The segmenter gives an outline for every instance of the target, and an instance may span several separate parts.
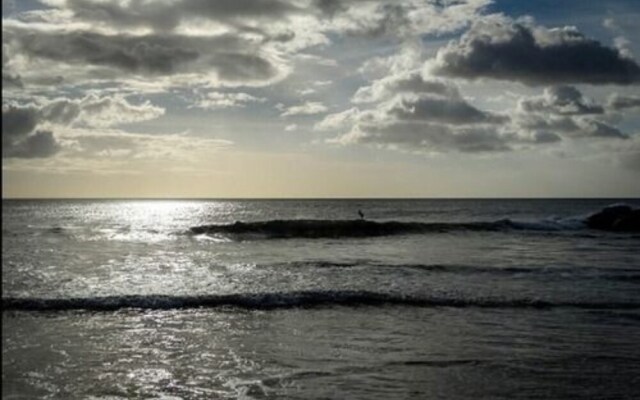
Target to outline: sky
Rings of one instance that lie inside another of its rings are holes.
[[[2,198],[150,198],[555,197],[640,197],[640,24],[640,0],[597,1],[569,0],[510,1],[504,0],[152,0],[2,0]]]

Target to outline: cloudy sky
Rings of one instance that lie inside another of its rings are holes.
[[[512,0],[153,0],[3,0],[2,97],[2,197],[640,197],[640,24],[640,3],[636,0],[597,1],[571,0],[516,1]]]

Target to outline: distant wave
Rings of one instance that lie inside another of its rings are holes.
[[[363,291],[303,291],[297,292],[255,293],[219,295],[181,296],[157,295],[137,295],[102,297],[72,298],[2,298],[2,310],[43,311],[67,311],[71,310],[114,311],[127,308],[154,309],[159,310],[228,307],[257,310],[343,306],[370,306],[393,305],[420,307],[486,308],[509,309],[534,309],[567,308],[596,309],[603,310],[640,309],[640,302],[554,302],[532,299],[497,299],[487,298],[469,299],[426,297]]]
[[[460,231],[489,231],[522,230],[551,231],[585,228],[582,224],[563,224],[559,222],[542,222],[536,223],[518,222],[506,219],[490,222],[464,222],[442,223],[404,222],[395,221],[381,222],[366,220],[323,220],[297,219],[295,220],[274,220],[251,222],[237,222],[230,224],[220,224],[196,226],[189,229],[192,234],[229,235],[239,235],[247,238],[253,235],[270,238],[331,238],[354,237],[371,237],[404,234],[441,233]]]
[[[517,275],[521,274],[534,275],[562,275],[579,277],[611,279],[636,282],[640,281],[640,267],[601,267],[591,266],[587,267],[581,266],[510,266],[506,267],[479,265],[447,264],[390,264],[367,261],[337,262],[320,260],[316,261],[295,261],[276,264],[266,264],[265,267],[304,268],[333,268],[337,269],[348,268],[381,268],[415,270],[438,273],[445,273],[467,275],[477,274],[500,275]]]

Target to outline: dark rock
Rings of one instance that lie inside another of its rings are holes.
[[[627,205],[617,205],[613,206],[607,207],[601,211],[590,216],[586,221],[589,228],[602,230],[622,232],[640,232],[640,209],[634,209]]]

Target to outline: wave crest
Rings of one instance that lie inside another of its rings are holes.
[[[2,310],[37,311],[68,311],[72,310],[113,311],[128,308],[167,310],[172,309],[183,309],[229,307],[257,310],[342,306],[372,306],[393,305],[419,307],[490,308],[521,308],[543,309],[565,307],[588,309],[640,309],[640,302],[555,302],[533,299],[502,299],[482,298],[472,299],[431,297],[362,291],[303,291],[297,292],[254,293],[219,295],[178,296],[160,295],[137,295],[79,298],[2,298]]]
[[[237,221],[230,224],[215,224],[190,227],[189,233],[197,235],[229,235],[245,237],[256,236],[270,238],[328,238],[371,237],[406,234],[442,233],[462,231],[532,231],[553,232],[591,229],[608,231],[638,232],[640,228],[640,210],[627,205],[607,206],[600,212],[584,217],[551,218],[534,221],[515,221],[507,218],[494,221],[461,222],[375,221],[361,219],[343,220],[299,219],[244,222]]]
[[[401,222],[395,221],[381,222],[365,220],[320,220],[301,219],[297,220],[274,220],[251,222],[236,222],[231,224],[203,225],[190,228],[191,234],[258,235],[273,238],[312,238],[371,237],[404,234],[435,233],[443,233],[455,231],[498,231],[506,229],[527,229],[508,219],[492,222],[429,223],[415,222]]]

